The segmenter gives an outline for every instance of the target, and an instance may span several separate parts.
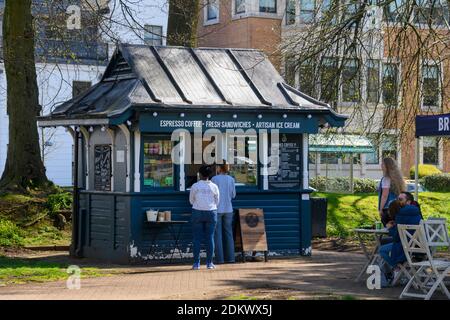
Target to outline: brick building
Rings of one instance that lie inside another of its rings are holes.
[[[358,91],[358,99],[353,99],[351,88],[346,88],[345,75],[356,71],[349,63],[336,84],[336,94],[329,100],[320,95],[326,90],[320,86],[322,75],[308,76],[308,67],[302,69],[290,67],[291,62],[280,54],[279,48],[296,32],[302,32],[321,15],[321,8],[330,4],[330,0],[213,0],[205,1],[198,28],[199,46],[222,47],[256,48],[264,51],[291,85],[298,88],[304,92],[331,104],[341,113],[351,114],[357,104],[364,104],[364,111],[354,115],[345,130],[346,134],[361,132],[363,127],[370,128],[366,132],[367,137],[373,140],[376,150],[373,154],[362,154],[354,160],[355,177],[381,178],[380,160],[385,156],[393,156],[399,162],[405,177],[409,176],[409,170],[414,164],[415,151],[413,114],[444,113],[450,112],[450,58],[435,62],[433,58],[442,55],[444,48],[436,48],[430,55],[429,59],[417,61],[408,56],[408,51],[392,56],[397,42],[387,39],[389,23],[396,20],[394,8],[390,6],[383,8],[372,5],[371,23],[379,32],[374,43],[370,61],[365,61],[358,70],[358,78],[361,82]],[[446,172],[450,172],[450,138],[423,137],[420,141],[420,163],[432,164]],[[350,168],[350,157],[339,157],[334,154],[310,154],[311,175],[324,175],[326,171],[329,176],[346,176]],[[444,0],[439,11],[441,19],[436,32],[448,33],[449,10]],[[403,126],[403,141],[399,141],[399,128],[386,125],[384,119],[393,113],[402,121],[411,125]],[[411,23],[415,23],[425,35],[427,28],[421,27],[421,17],[418,12],[412,19]],[[405,83],[406,73],[412,80],[415,76],[419,81]],[[383,133],[381,140],[372,139],[376,134]],[[428,12],[426,7],[419,7],[420,12]],[[401,5],[402,1],[393,1],[397,5]],[[414,107],[417,112],[410,112]]]

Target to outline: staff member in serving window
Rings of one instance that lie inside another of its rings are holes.
[[[207,269],[216,269],[213,263],[214,243],[214,233],[217,222],[217,207],[219,203],[219,190],[217,186],[209,180],[212,174],[212,170],[211,166],[202,166],[199,171],[200,180],[191,186],[189,199],[192,206],[192,221],[193,243],[194,264],[192,268],[196,270],[200,269],[200,248],[202,239],[206,236],[207,246]]]
[[[218,218],[215,233],[215,259],[216,263],[235,263],[235,258],[233,232],[232,224],[233,222],[233,213],[232,200],[236,195],[235,182],[234,178],[228,175],[229,169],[229,165],[225,163],[218,166],[219,167],[218,174],[211,179],[213,183],[217,185],[220,193],[220,199],[218,207]]]

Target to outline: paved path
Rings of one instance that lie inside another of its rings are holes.
[[[289,289],[304,293],[306,298],[325,294],[341,295],[350,295],[366,299],[389,299],[398,298],[401,288],[390,288],[379,290],[367,290],[365,282],[355,283],[353,280],[363,264],[365,257],[360,254],[314,250],[312,257],[298,257],[278,259],[273,259],[267,263],[261,262],[253,262],[221,265],[215,270],[208,270],[204,269],[197,271],[190,270],[190,265],[155,267],[145,266],[126,269],[127,273],[113,276],[87,279],[81,279],[81,290],[67,290],[65,281],[51,282],[40,284],[29,284],[0,287],[0,299],[124,299],[197,299],[226,298],[233,292],[241,292],[262,289]]]

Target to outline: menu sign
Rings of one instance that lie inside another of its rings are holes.
[[[94,186],[95,190],[100,191],[111,191],[111,146],[107,145],[96,145],[94,149]]]
[[[301,135],[285,134],[280,134],[280,154],[279,169],[276,175],[269,175],[268,177],[270,189],[291,189],[300,188],[301,172]]]

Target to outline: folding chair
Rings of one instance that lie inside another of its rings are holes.
[[[422,298],[426,300],[430,299],[438,287],[450,300],[450,293],[446,287],[444,281],[445,277],[450,276],[450,261],[440,260],[434,259],[431,253],[429,245],[426,238],[424,224],[418,225],[398,225],[398,231],[406,257],[411,269],[414,273],[402,292],[399,298],[408,297]],[[414,261],[413,256],[414,253],[424,254],[424,261]],[[414,285],[423,293],[416,293],[410,292],[410,288]]]

